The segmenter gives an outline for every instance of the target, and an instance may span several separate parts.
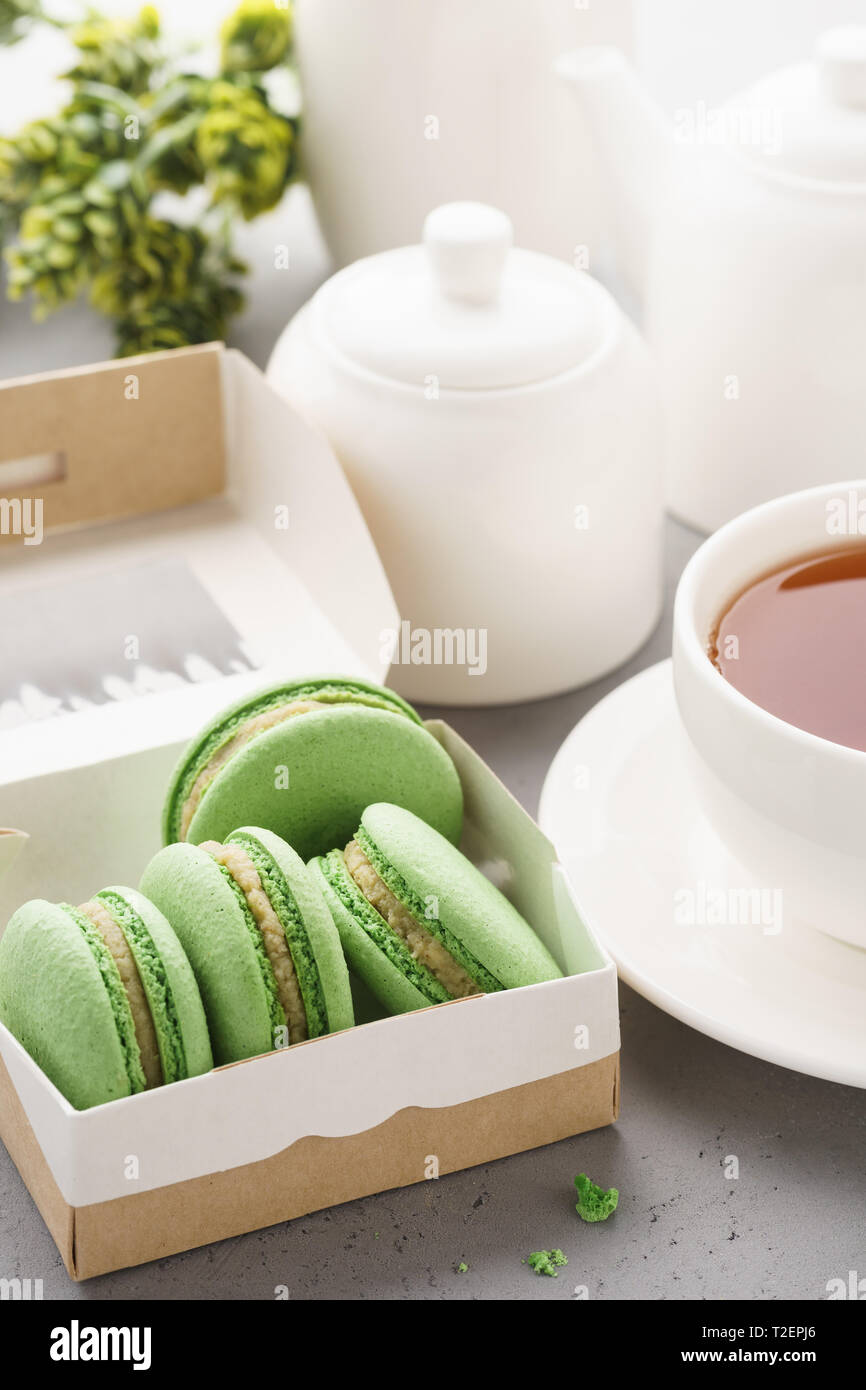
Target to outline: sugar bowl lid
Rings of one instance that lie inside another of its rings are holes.
[[[425,219],[423,244],[385,252],[361,261],[333,276],[315,296],[312,307],[314,333],[355,366],[400,383],[422,386],[431,381],[444,388],[460,390],[502,389],[540,382],[581,365],[600,348],[609,330],[612,305],[604,291],[588,276],[551,257],[513,248],[513,226],[505,213],[480,203],[464,202],[440,206]]]

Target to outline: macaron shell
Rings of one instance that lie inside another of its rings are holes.
[[[562,977],[562,972],[535,932],[505,897],[454,845],[409,811],[393,804],[370,805],[361,816],[361,826],[379,853],[421,902],[436,901],[435,916],[506,989]]]
[[[103,891],[124,899],[143,922],[156,949],[173,1001],[182,1039],[188,1077],[198,1076],[211,1070],[213,1066],[212,1048],[201,995],[191,966],[179,939],[164,915],[149,899],[135,889],[123,886],[113,886]],[[148,981],[142,973],[142,983],[148,995]],[[135,956],[135,943],[129,940],[130,948]]]
[[[271,1051],[274,1045],[270,1001],[248,923],[226,876],[209,853],[192,844],[178,843],[162,849],[146,867],[139,887],[144,896],[152,901],[172,926],[188,959],[198,985],[208,1025],[216,1066]]]
[[[230,736],[231,730],[255,714],[258,709],[270,705],[274,696],[287,703],[294,700],[322,698],[324,692],[343,689],[360,701],[381,699],[419,726],[421,719],[411,705],[394,691],[356,678],[338,675],[314,675],[275,687],[271,687],[244,698],[225,708],[204,726],[185,749],[173,771],[163,813],[163,841],[167,844],[178,838],[173,829],[178,799],[191,765],[197,760],[213,735]]]
[[[10,920],[0,941],[0,1019],[74,1108],[84,1109],[130,1095],[131,1088],[111,1001],[92,952],[80,928],[64,907],[42,900],[34,900],[23,905]]]
[[[253,836],[267,850],[278,866],[295,900],[315,959],[325,1000],[329,1032],[336,1032],[354,1026],[354,1014],[348,969],[337,929],[312,872],[286,842],[270,831],[257,827],[241,827],[236,834]]]
[[[250,824],[267,828],[286,840],[304,860],[349,841],[367,804],[385,799],[410,808],[451,840],[458,840],[462,823],[462,789],[453,761],[428,731],[403,716],[374,709],[344,705],[296,716],[255,737],[225,765],[206,789],[189,828],[188,840],[196,844],[211,838],[221,842],[238,826]]]
[[[374,942],[339,898],[323,873],[319,860],[313,859],[309,868],[320,889],[338,931],[349,966],[390,1013],[397,1014],[432,1007],[431,1000],[425,997],[400,971]]]

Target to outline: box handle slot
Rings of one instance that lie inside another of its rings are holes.
[[[39,487],[64,481],[67,477],[68,467],[67,455],[62,450],[0,461],[0,495],[7,497],[20,494]]]

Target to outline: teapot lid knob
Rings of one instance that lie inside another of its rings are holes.
[[[866,26],[849,25],[834,28],[824,32],[818,40],[816,54],[822,85],[832,101],[841,105],[853,107],[866,107]]]
[[[472,202],[456,202],[440,206],[429,214],[424,225],[423,240],[440,290],[447,298],[473,304],[490,304],[498,298],[506,259],[513,242],[513,228],[510,218],[502,211],[484,204]]]

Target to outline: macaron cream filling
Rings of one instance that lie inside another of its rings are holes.
[[[343,854],[337,849],[318,861],[324,877],[367,934],[418,991],[432,1003],[502,990],[502,984],[459,942],[430,909],[433,904],[422,901],[378,851],[361,826]]]
[[[432,1004],[448,1001],[452,997],[427,967],[413,957],[407,945],[364,896],[348,872],[342,851],[336,849],[315,861],[325,879],[343,905],[381,952],[410,983]]]
[[[71,916],[83,934],[94,958],[110,1001],[131,1093],[135,1094],[147,1089],[147,1079],[143,1068],[132,1010],[115,960],[99,928],[85,910],[66,904],[60,906]]]
[[[460,998],[481,992],[477,984],[434,935],[413,916],[388,887],[365,854],[356,840],[351,840],[344,852],[344,861],[349,874],[363,896],[390,928],[406,945],[413,959],[427,969],[445,990],[449,998]]]
[[[133,955],[123,931],[104,904],[97,899],[82,905],[80,909],[99,933],[109,951],[120,976],[131,1014],[142,1068],[148,1090],[164,1083],[156,1031],[140,975]]]
[[[245,901],[259,931],[274,978],[278,997],[285,1019],[290,1043],[305,1040],[308,1036],[306,1014],[298,980],[291,954],[280,921],[263,888],[260,877],[252,860],[241,846],[234,844],[220,844],[209,840],[200,846],[231,874],[234,881],[244,894]]]
[[[210,840],[201,844],[230,879],[243,906],[252,930],[258,938],[259,956],[277,1027],[286,1028],[290,1045],[328,1032],[328,1020],[320,976],[299,910],[286,880],[275,861],[259,842],[240,831],[234,833],[224,845]]]
[[[188,1070],[180,1025],[170,987],[158,952],[145,923],[127,900],[111,890],[105,890],[73,912],[83,929],[96,956],[114,1004],[124,1050],[129,1052],[128,1071],[133,1093],[186,1078]],[[118,981],[122,990],[125,1007],[121,1005],[117,990]],[[112,973],[105,959],[106,950],[115,969]],[[132,1046],[129,1039],[130,1023],[132,1028]]]
[[[180,1019],[177,1007],[161,956],[145,922],[125,896],[106,888],[95,896],[94,903],[109,914],[123,934],[134,962],[144,993],[149,1014],[157,1043],[162,1083],[167,1084],[188,1078],[190,1072]]]
[[[396,695],[338,682],[312,682],[272,693],[260,703],[252,702],[236,711],[234,717],[223,722],[193,751],[178,781],[178,793],[169,828],[174,839],[186,840],[193,818],[210,783],[232,758],[256,737],[288,720],[319,709],[341,704],[358,704],[404,716],[415,722],[420,722],[410,707]]]

